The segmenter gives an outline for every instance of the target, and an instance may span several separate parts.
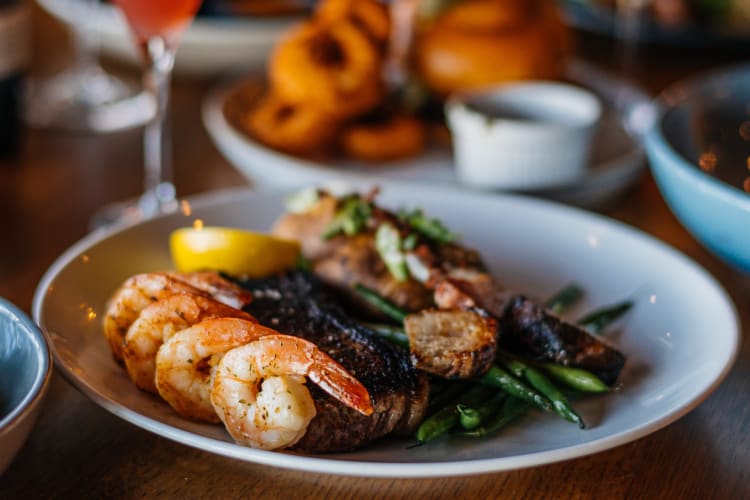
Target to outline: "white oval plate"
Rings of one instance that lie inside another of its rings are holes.
[[[474,440],[452,437],[424,446],[410,449],[411,439],[390,437],[351,453],[312,456],[250,449],[233,444],[222,427],[191,422],[177,416],[159,398],[137,390],[113,359],[101,332],[101,320],[106,300],[125,278],[135,273],[170,268],[168,234],[200,217],[206,225],[226,225],[266,231],[282,210],[285,193],[219,192],[191,200],[192,215],[172,214],[121,230],[93,233],[70,248],[48,270],[34,294],[33,317],[47,335],[59,370],[92,400],[123,419],[159,435],[201,449],[246,461],[314,472],[360,476],[399,477],[449,476],[506,470],[565,460],[602,451],[634,440],[662,428],[694,408],[716,388],[730,368],[738,349],[738,318],[728,295],[706,271],[669,246],[622,224],[575,209],[540,200],[510,195],[485,195],[450,189],[428,189],[406,183],[381,182],[383,205],[390,207],[421,207],[461,233],[466,244],[480,249],[497,280],[510,288],[544,297],[568,283],[577,282],[588,292],[585,301],[572,315],[629,297],[636,298],[636,308],[621,322],[612,339],[629,358],[621,377],[622,391],[575,402],[588,427],[585,431],[552,415],[534,412],[497,436]]]
[[[257,82],[257,76],[219,86],[210,93],[203,105],[203,119],[205,127],[217,147],[228,160],[257,187],[287,188],[343,177],[355,179],[382,178],[425,182],[431,185],[461,187],[454,175],[452,154],[446,147],[430,147],[421,156],[374,166],[346,159],[323,163],[286,154],[265,146],[234,127],[224,116],[223,107],[228,97],[241,85]],[[527,191],[531,194],[579,206],[598,206],[619,194],[637,179],[645,166],[642,135],[648,128],[654,115],[650,98],[637,87],[603,72],[581,61],[573,61],[566,72],[572,81],[589,88],[598,94],[604,105],[604,112],[594,137],[590,168],[584,177],[561,187]]]
[[[198,17],[190,26],[184,34],[176,56],[175,71],[179,74],[209,76],[224,72],[235,72],[261,69],[265,63],[268,55],[280,36],[293,24],[299,21],[299,17],[284,17],[272,19],[255,19],[248,17],[229,18],[225,17]],[[88,2],[80,0],[37,0],[42,7],[60,20],[70,25],[77,24],[88,34],[98,39],[103,52],[120,60],[133,64],[140,64],[139,55],[125,20],[119,10],[112,5],[97,2],[93,11],[86,11]]]

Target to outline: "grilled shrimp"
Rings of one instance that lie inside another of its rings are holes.
[[[135,275],[125,281],[121,287],[117,290],[108,303],[104,321],[104,333],[109,343],[115,360],[122,361],[123,357],[123,345],[126,333],[131,325],[138,317],[143,309],[157,300],[179,293],[184,293],[207,296],[208,294],[172,276],[162,273],[145,273]]]
[[[211,403],[233,439],[240,444],[260,449],[277,449],[291,446],[304,436],[308,425],[316,414],[315,405],[309,392],[304,386],[306,376],[322,389],[341,402],[365,415],[370,415],[373,411],[369,395],[365,387],[336,362],[310,342],[298,337],[277,334],[262,337],[248,344],[232,349],[222,357],[215,369],[211,394]]]
[[[181,273],[183,274],[171,273],[170,275],[193,286],[209,294],[215,299],[229,306],[240,309],[251,302],[252,298],[252,294],[246,290],[231,282],[221,277],[218,272],[210,271],[197,271],[199,272]]]
[[[251,295],[213,272],[182,275],[167,273],[149,273],[137,274],[126,280],[108,302],[104,319],[104,333],[110,345],[114,358],[120,363],[123,359],[123,344],[128,329],[146,306],[160,299],[179,293],[209,296],[234,307],[241,307],[250,302]]]
[[[145,307],[127,331],[124,347],[122,353],[126,369],[130,377],[138,388],[157,394],[154,380],[156,357],[159,347],[176,333],[206,319],[225,317],[235,317],[255,322],[253,317],[237,308],[226,305],[211,298],[199,295],[186,293],[178,293],[169,297],[161,299]]]
[[[220,421],[213,408],[210,399],[210,383],[212,368],[221,356],[232,348],[240,346],[266,335],[279,333],[274,330],[244,319],[236,318],[218,318],[205,320],[176,333],[160,347],[156,357],[155,383],[158,393],[178,414],[191,419],[216,423]]]

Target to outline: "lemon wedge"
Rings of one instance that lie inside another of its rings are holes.
[[[200,228],[182,228],[174,231],[170,236],[170,249],[173,262],[179,272],[189,272],[210,269],[236,275],[245,275],[255,278],[264,277],[287,269],[295,265],[300,255],[301,250],[298,242],[274,237],[266,234],[225,227],[204,227]]]

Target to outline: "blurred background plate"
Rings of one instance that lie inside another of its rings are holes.
[[[673,10],[675,5],[682,4],[693,7],[686,13],[680,14],[673,12],[662,14],[675,18],[660,20],[648,11],[643,15],[638,30],[638,41],[665,45],[688,46],[735,46],[739,44],[750,46],[750,3],[745,0],[729,0],[701,2],[690,0],[670,0]],[[620,38],[624,35],[618,25],[614,1],[609,2],[592,0],[559,0],[567,22],[575,28],[597,34]],[[698,4],[706,8],[712,7],[717,11],[712,14],[715,19],[708,19],[708,13],[701,13],[694,5]],[[680,15],[690,16],[685,19],[679,19]]]
[[[384,178],[424,182],[432,184],[457,186],[450,149],[445,146],[434,146],[418,157],[373,166],[349,159],[313,160],[292,156],[270,148],[256,141],[232,125],[224,114],[224,105],[233,94],[243,88],[251,91],[254,85],[260,93],[262,86],[260,78],[252,76],[218,86],[206,99],[203,109],[204,124],[217,147],[227,159],[258,188],[293,187],[334,178]],[[590,65],[579,61],[572,61],[567,70],[567,76],[571,81],[591,89],[600,97],[604,105],[604,114],[595,136],[590,169],[585,177],[565,186],[552,189],[529,191],[534,195],[580,206],[592,207],[601,205],[619,195],[639,177],[645,164],[641,137],[653,119],[653,109],[650,98],[641,89],[626,81],[605,73]]]
[[[199,15],[187,30],[177,53],[175,71],[180,74],[199,76],[209,76],[224,72],[256,69],[262,67],[270,51],[283,32],[300,18],[297,14],[271,16]],[[122,15],[114,6],[104,3],[97,4],[87,21],[76,17],[82,0],[38,0],[39,5],[66,24],[80,23],[100,39],[102,53],[134,65],[139,59]]]

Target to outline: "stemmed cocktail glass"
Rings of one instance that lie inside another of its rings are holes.
[[[96,215],[91,223],[94,227],[122,221],[134,222],[176,209],[177,205],[176,194],[171,175],[171,158],[166,124],[170,82],[177,48],[182,34],[194,17],[202,0],[113,0],[123,13],[133,33],[145,66],[143,77],[144,88],[154,97],[156,110],[152,121],[147,124],[144,131],[144,191],[137,203],[124,203],[108,207]]]

